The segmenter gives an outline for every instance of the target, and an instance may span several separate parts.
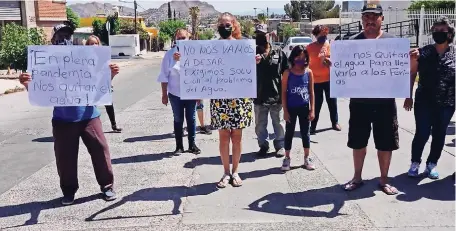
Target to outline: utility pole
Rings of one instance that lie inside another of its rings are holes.
[[[134,24],[135,28],[134,29],[136,35],[137,33],[137,4],[136,0],[134,0]]]

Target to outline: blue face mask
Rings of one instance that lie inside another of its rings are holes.
[[[307,61],[305,60],[295,60],[294,63],[295,65],[300,66],[306,66],[307,65]]]
[[[321,36],[317,38],[317,42],[321,44],[325,42],[326,42],[327,38],[327,36]]]

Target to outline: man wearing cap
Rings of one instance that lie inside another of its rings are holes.
[[[257,61],[257,97],[254,101],[255,118],[256,124],[255,130],[260,148],[258,155],[261,156],[265,156],[269,151],[269,147],[267,126],[268,122],[268,114],[270,114],[275,135],[274,146],[277,156],[284,156],[284,128],[282,112],[281,97],[281,78],[283,73],[288,67],[287,57],[283,51],[279,48],[273,49],[272,45],[268,42],[268,34],[263,25],[260,24],[256,26],[255,36],[257,48],[256,47]]]
[[[61,201],[62,205],[69,205],[74,203],[75,194],[78,189],[77,166],[79,142],[79,137],[83,141],[91,157],[97,181],[100,186],[102,193],[102,197],[107,201],[116,200],[116,195],[113,189],[113,175],[110,154],[108,145],[102,129],[102,123],[100,119],[100,113],[96,106],[67,106],[65,107],[54,107],[52,122],[54,142],[54,148],[58,173],[60,178],[60,186],[63,193],[63,197]],[[53,34],[51,41],[53,45],[72,45],[72,36],[75,29],[67,24],[62,24],[54,27]],[[29,73],[24,73],[19,76],[20,81],[27,89],[32,77]],[[111,78],[118,74],[120,68],[115,64],[110,64]]]
[[[398,193],[397,189],[388,183],[388,173],[393,151],[399,149],[399,141],[398,126],[396,102],[394,98],[376,99],[351,98],[350,103],[350,114],[348,138],[348,147],[353,148],[353,155],[355,172],[352,180],[343,186],[346,191],[352,191],[363,185],[362,176],[363,165],[366,154],[366,150],[372,126],[373,131],[373,135],[377,152],[381,175],[380,178],[379,187],[386,195],[394,195]],[[364,6],[362,12],[362,22],[364,30],[360,33],[355,35],[350,38],[351,40],[360,39],[386,39],[396,37],[381,30],[382,23],[384,19],[382,7],[378,4],[371,3]],[[417,54],[411,52],[411,58],[416,59]]]

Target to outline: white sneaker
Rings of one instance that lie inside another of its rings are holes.
[[[315,170],[315,167],[311,158],[305,158],[303,167],[308,170]]]
[[[283,160],[283,163],[281,169],[283,171],[289,171],[290,169],[291,159],[289,157],[285,157]]]

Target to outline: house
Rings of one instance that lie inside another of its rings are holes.
[[[15,23],[30,28],[39,27],[43,29],[46,35],[48,40],[50,40],[52,34],[52,30],[54,26],[67,20],[66,11],[66,0],[50,0],[28,1],[21,1],[17,0],[15,1],[0,1],[0,27],[1,27],[8,23]]]

